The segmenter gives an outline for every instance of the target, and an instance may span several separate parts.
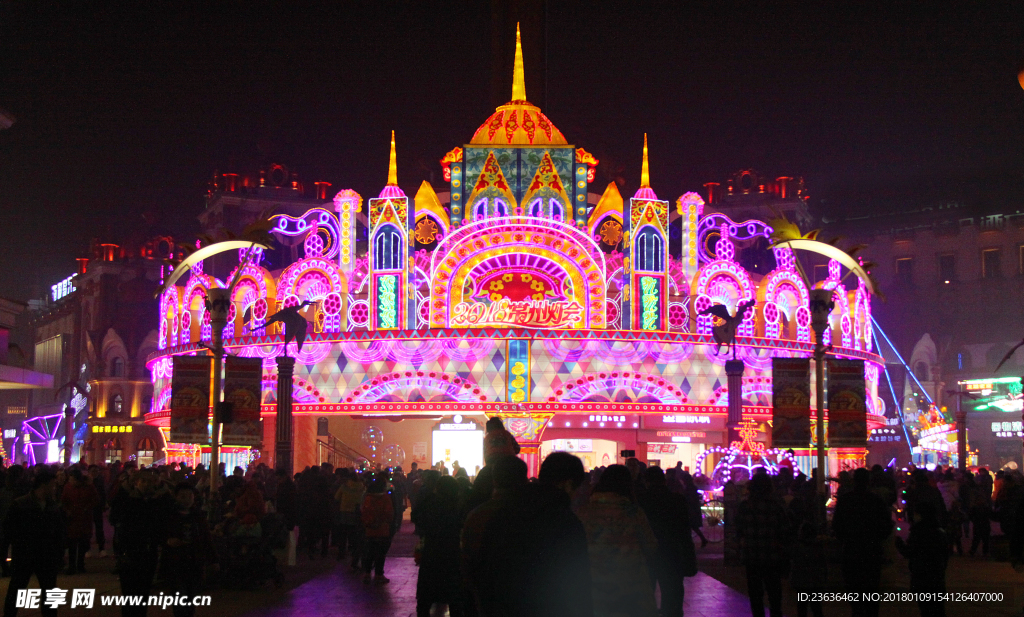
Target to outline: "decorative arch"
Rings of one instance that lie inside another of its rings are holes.
[[[444,239],[435,251],[431,261],[430,322],[433,327],[449,326],[449,308],[468,301],[467,284],[485,261],[509,254],[523,255],[531,260],[551,262],[564,274],[566,299],[576,301],[583,307],[584,319],[575,327],[606,328],[605,311],[606,282],[604,256],[594,241],[583,232],[561,222],[550,220],[543,221],[530,217],[513,217],[509,219],[492,218],[474,222],[457,230]]]
[[[347,309],[348,287],[346,277],[334,261],[318,257],[299,260],[284,270],[278,280],[276,300],[277,307],[296,305],[308,300],[318,303],[313,312],[314,332],[339,332],[343,330]]]
[[[769,273],[761,282],[759,295],[764,304],[762,310],[764,321],[764,335],[769,338],[788,338],[803,341],[810,341],[810,329],[799,325],[797,318],[798,309],[809,305],[809,292],[803,280],[795,270],[781,267]],[[786,328],[783,327],[783,318],[787,321]],[[792,324],[796,324],[794,337]]]
[[[349,403],[353,402],[361,403],[382,401],[396,392],[407,391],[426,391],[435,392],[445,400],[465,402],[479,402],[487,400],[487,396],[483,394],[480,387],[470,381],[444,373],[433,371],[413,371],[408,371],[388,373],[376,376],[364,382],[346,397],[344,402]]]
[[[113,328],[109,328],[105,334],[101,346],[101,356],[108,376],[113,376],[113,368],[115,361],[119,360],[122,364],[122,374],[117,377],[125,378],[127,375],[123,372],[127,370],[126,364],[129,356],[126,346],[119,334]]]
[[[322,404],[328,402],[325,396],[310,382],[297,376],[293,382],[292,393],[293,402],[300,404]],[[262,404],[276,404],[277,382],[277,377],[276,373],[264,372],[262,379]]]
[[[180,344],[187,344],[200,340],[207,341],[212,340],[212,330],[210,326],[205,304],[206,292],[216,285],[216,281],[212,276],[193,270],[182,297]]]
[[[275,311],[274,303],[277,296],[277,284],[268,270],[251,262],[243,265],[231,298],[234,315],[229,321],[226,332],[230,332],[230,336],[244,336],[257,327],[262,325],[267,316]],[[228,276],[229,280],[233,279],[239,271],[238,267]],[[250,322],[246,323],[246,312],[250,312]],[[257,307],[258,301],[263,299],[264,303]]]
[[[767,377],[743,377],[741,388],[741,394],[744,404],[759,406],[771,405],[772,395],[772,380]],[[708,402],[709,405],[722,406],[728,404],[728,386],[721,386],[715,390]]]
[[[160,349],[178,345],[178,331],[180,323],[179,319],[181,308],[181,301],[179,295],[179,288],[174,285],[167,287],[160,296],[159,311],[158,345]]]
[[[584,402],[592,397],[604,395],[610,399],[609,393],[614,396],[623,390],[630,390],[639,394],[641,399],[645,395],[663,404],[683,405],[688,403],[686,394],[671,382],[660,376],[626,371],[622,372],[599,373],[595,375],[588,375],[563,384],[548,400],[566,402]]]
[[[637,272],[648,272],[661,273],[665,271],[666,245],[663,231],[655,225],[644,225],[637,231],[634,241],[634,253],[635,257],[634,268]]]
[[[689,312],[697,317],[697,334],[711,334],[713,324],[711,315],[700,315],[698,314],[716,304],[726,305],[732,313],[742,303],[756,298],[756,290],[746,271],[732,260],[717,260],[704,265],[699,269],[694,288],[691,293],[693,298],[693,310]],[[747,314],[737,330],[737,336],[753,336],[754,310],[748,310]]]

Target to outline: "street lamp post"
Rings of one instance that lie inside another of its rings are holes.
[[[966,411],[962,407],[963,392],[959,382],[957,386],[956,405],[955,422],[956,420],[957,440],[958,468],[962,471],[967,470],[967,460],[968,456],[967,439]]]
[[[219,479],[221,420],[218,409],[222,396],[223,332],[227,323],[227,316],[230,305],[230,290],[222,288],[212,288],[207,291],[209,300],[212,332],[213,370],[212,391],[213,395],[210,477],[210,496],[212,505]]]
[[[824,365],[825,353],[824,336],[825,330],[828,326],[828,317],[834,307],[833,290],[815,289],[810,291],[810,301],[811,321],[816,337],[816,343],[814,352],[816,379],[816,428],[817,474],[816,481],[818,494],[822,497],[826,496],[825,471],[826,451],[825,442],[824,395]]]

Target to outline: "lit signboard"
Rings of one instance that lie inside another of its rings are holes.
[[[1017,377],[1003,377],[997,378],[961,381],[960,385],[967,395],[963,399],[963,406],[970,410],[977,411],[984,411],[1019,412],[1024,411],[1024,397],[1022,393],[1021,380]]]
[[[710,416],[702,415],[667,415],[662,417],[662,422],[669,424],[710,424],[711,420]]]
[[[75,275],[72,275],[52,286],[51,289],[52,300],[55,301],[59,300],[69,295],[75,291],[75,288],[73,280]]]

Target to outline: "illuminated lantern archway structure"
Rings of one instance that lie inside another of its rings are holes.
[[[727,447],[716,447],[706,450],[697,457],[697,467],[702,469],[705,458],[713,453],[721,456],[708,476],[711,490],[719,489],[731,480],[743,483],[749,479],[758,468],[762,468],[770,475],[777,475],[780,467],[784,466],[794,469],[798,467],[795,458],[784,450],[766,447],[763,443],[754,441],[758,434],[757,421],[747,419],[742,422],[738,432],[742,440],[733,442]]]
[[[720,212],[704,212],[704,200],[690,192],[671,203],[655,194],[645,145],[639,165],[641,188],[626,200],[614,185],[590,193],[597,159],[568,140],[526,96],[519,49],[512,100],[495,111],[466,142],[450,150],[440,162],[446,184],[440,192],[424,181],[412,198],[398,185],[396,142],[392,139],[386,186],[370,200],[347,188],[300,216],[277,216],[272,231],[279,242],[272,259],[258,256],[247,265],[231,299],[233,314],[223,342],[229,353],[264,358],[262,462],[274,465],[276,357],[284,351],[277,326],[260,329],[266,317],[283,307],[313,302],[302,314],[311,324],[302,354],[297,354],[293,413],[295,468],[316,463],[317,440],[334,438],[356,450],[365,448],[359,435],[370,425],[383,429],[386,445],[395,445],[423,467],[440,459],[431,449],[431,426],[456,415],[481,424],[487,416],[500,416],[522,445],[523,455],[535,475],[542,449],[568,443],[598,464],[623,462],[623,450],[668,467],[677,463],[709,474],[721,458],[730,466],[778,462],[769,444],[748,462],[726,444],[725,354],[716,355],[710,317],[696,315],[717,302],[734,312],[740,302],[755,301],[737,330],[737,357],[745,362],[743,416],[764,425],[771,416],[771,357],[808,357],[813,353],[808,296],[789,249],[774,250],[775,267],[753,271],[740,262],[771,230],[763,221],[733,221]],[[197,264],[188,277],[166,290],[159,303],[160,350],[148,358],[156,392],[164,392],[172,380],[171,356],[205,352],[203,291],[233,275]],[[847,290],[836,284],[836,293],[846,298],[833,324],[831,355],[865,360],[870,410],[883,409],[875,402],[881,357],[872,352],[871,299],[862,289]],[[146,419],[159,427],[169,424],[165,396]],[[197,457],[188,444],[167,445],[174,457]],[[865,456],[861,451],[832,451],[833,461]],[[367,234],[357,250],[355,219],[365,222]],[[796,464],[810,474],[808,452],[797,452]],[[882,417],[869,413],[868,429],[885,424]],[[327,418],[328,437],[318,433],[317,419]]]

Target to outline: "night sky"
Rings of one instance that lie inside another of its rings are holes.
[[[296,170],[308,186],[318,179],[374,197],[386,180],[389,130],[397,132],[399,182],[410,196],[424,178],[443,190],[438,160],[452,147],[464,144],[491,112],[491,15],[489,2],[403,3],[382,1],[360,3],[204,2],[200,3],[0,2],[0,106],[18,118],[13,128],[0,132],[0,295],[25,300],[70,274],[94,237],[119,243],[130,231],[194,236],[208,180],[215,169],[250,174],[272,161]],[[600,192],[611,178],[623,178],[629,194],[639,182],[642,134],[649,134],[652,185],[667,200],[745,168],[806,179],[815,209],[830,213],[955,200],[1003,211],[1020,210],[1024,176],[1024,94],[1015,77],[1024,57],[1024,3],[965,3],[956,11],[936,2],[875,10],[854,2],[843,8],[772,2],[741,11],[722,8],[718,2],[549,2],[545,101],[529,96],[539,76],[533,49],[524,48],[527,95],[572,142],[602,160],[592,191]]]

